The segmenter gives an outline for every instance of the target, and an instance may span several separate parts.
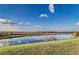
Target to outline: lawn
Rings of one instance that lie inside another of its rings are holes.
[[[76,38],[64,40],[54,41],[45,42],[35,43],[27,44],[23,44],[19,45],[11,46],[0,47],[0,54],[3,55],[77,55],[78,54],[79,56],[79,37],[76,37]]]

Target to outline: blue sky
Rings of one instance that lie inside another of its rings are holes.
[[[18,28],[18,30],[20,29],[22,30],[39,31],[37,30],[41,31],[39,30],[46,31],[44,30],[52,31],[56,31],[54,30],[59,31],[74,31],[72,30],[77,31],[79,28],[78,29],[79,25],[78,27],[79,23],[79,4],[54,4],[54,13],[51,13],[49,9],[49,4],[15,4],[17,5],[7,4],[8,5],[5,4],[1,5],[0,6],[0,19],[7,19],[11,21],[16,23],[16,26],[13,26],[12,28],[12,26],[5,24],[5,27],[4,24],[2,24],[0,25],[2,29],[3,26],[5,30],[5,28],[11,28],[8,30],[12,30],[13,27],[15,28],[13,30]],[[44,14],[48,16],[46,17],[47,16],[41,17],[39,16],[41,15]]]

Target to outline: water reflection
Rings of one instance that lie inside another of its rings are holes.
[[[73,38],[75,36],[69,35],[49,35],[45,36],[35,36],[23,37],[18,38],[6,39],[0,40],[0,46],[7,46],[12,45],[23,44],[36,42],[42,42],[54,40],[61,40],[69,38]]]

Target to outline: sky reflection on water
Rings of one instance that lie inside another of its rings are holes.
[[[54,40],[61,40],[71,38],[75,37],[71,35],[48,35],[46,36],[35,36],[23,37],[18,38],[6,39],[0,40],[0,46],[7,46],[20,44],[24,44],[37,42],[42,42]]]

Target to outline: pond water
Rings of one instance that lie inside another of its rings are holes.
[[[0,46],[7,46],[20,44],[24,44],[37,42],[44,42],[54,40],[61,40],[71,38],[75,37],[71,35],[47,35],[45,36],[33,36],[23,37],[17,38],[5,39],[0,40]]]

